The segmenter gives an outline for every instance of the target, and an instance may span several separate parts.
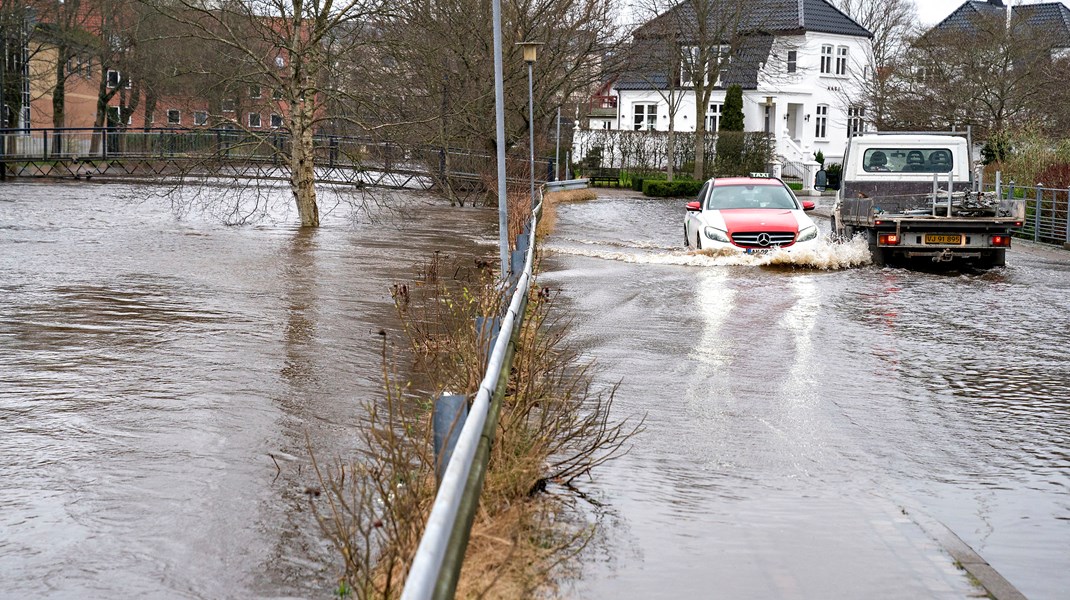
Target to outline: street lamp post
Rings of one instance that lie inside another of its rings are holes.
[[[523,57],[528,67],[528,93],[529,140],[530,184],[530,191],[531,207],[534,211],[535,205],[535,191],[534,131],[533,96],[533,66],[537,58],[538,47],[544,44],[541,42],[521,42],[517,44],[523,48]]]

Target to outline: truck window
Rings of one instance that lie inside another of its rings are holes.
[[[951,171],[953,167],[953,155],[950,149],[946,148],[868,148],[863,155],[863,168],[866,172],[927,173],[946,173]]]

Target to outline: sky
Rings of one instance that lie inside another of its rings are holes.
[[[920,22],[925,25],[933,25],[942,20],[962,4],[966,0],[913,0],[918,9]],[[1015,0],[1013,5],[1038,3],[1038,0]],[[1062,0],[1064,4],[1070,5],[1070,0]]]

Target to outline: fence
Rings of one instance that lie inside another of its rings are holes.
[[[283,130],[252,131],[226,128],[164,129],[61,128],[57,129],[18,129],[0,130],[0,159],[3,172],[19,176],[43,176],[56,177],[85,175],[140,176],[183,172],[182,165],[196,164],[203,170],[219,165],[258,164],[286,169],[292,142],[290,134]],[[404,174],[411,177],[423,176],[441,182],[447,179],[465,179],[479,183],[486,175],[493,179],[496,157],[492,154],[461,149],[397,143],[393,141],[364,137],[318,134],[313,137],[313,153],[317,167],[375,174],[368,177],[344,176],[342,182],[376,185],[384,182],[383,172]],[[169,163],[173,168],[110,169],[100,163],[114,165],[125,161],[132,164]],[[528,172],[529,157],[517,155],[508,158],[511,173]],[[552,161],[536,161],[536,177],[549,178],[553,171]]]
[[[1001,175],[997,173],[996,182],[984,188],[994,190],[1002,198],[1017,198],[1024,199],[1026,216],[1022,227],[1016,234],[1020,238],[1030,239],[1036,242],[1061,245],[1070,243],[1070,190],[1064,189],[1047,188],[1041,185],[1033,186],[1021,186],[1011,182],[1005,185],[1001,184]]]
[[[413,561],[402,595],[403,600],[417,600],[453,598],[479,497],[482,488],[501,405],[506,390],[518,333],[521,328],[533,271],[534,249],[534,234],[541,209],[542,190],[539,189],[540,202],[535,209],[526,234],[518,236],[517,249],[514,253],[510,289],[514,289],[508,309],[501,321],[500,333],[493,344],[486,372],[460,432],[444,474],[422,538]]]

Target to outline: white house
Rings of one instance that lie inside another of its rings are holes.
[[[741,33],[720,75],[705,114],[708,132],[717,131],[727,86],[738,83],[744,90],[745,130],[772,134],[777,139],[777,153],[782,163],[810,162],[819,149],[829,163],[842,161],[848,135],[865,129],[865,108],[861,82],[869,76],[872,33],[824,0],[752,0],[736,30]],[[632,68],[615,76],[589,103],[588,129],[669,130],[669,76],[652,69]],[[695,96],[685,72],[675,78],[673,94],[680,99],[673,123],[676,131],[695,131]],[[637,38],[655,22],[678,10],[693,14],[693,0],[685,0],[666,13],[639,28],[634,34]],[[729,4],[729,0],[706,0],[715,3]],[[687,52],[685,41],[677,47]]]

